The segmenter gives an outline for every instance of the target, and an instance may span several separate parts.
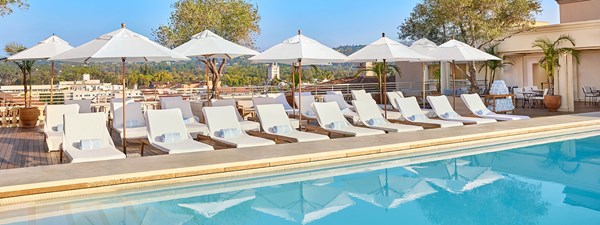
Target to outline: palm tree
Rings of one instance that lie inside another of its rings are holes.
[[[23,77],[23,83],[25,96],[24,107],[30,107],[30,101],[29,104],[28,106],[27,98],[28,94],[27,81],[27,77],[28,73],[31,77],[31,71],[33,66],[35,62],[34,60],[29,60],[31,61],[13,61],[14,64],[18,66],[22,73]],[[28,48],[26,48],[26,47],[21,44],[13,42],[5,45],[5,49],[4,47],[5,52],[11,56],[20,52]]]
[[[574,46],[576,45],[574,38],[567,34],[561,34],[557,40],[552,41],[547,38],[539,38],[534,41],[532,47],[541,49],[544,55],[544,56],[539,62],[541,67],[545,69],[547,76],[549,84],[550,82],[549,94],[552,95],[554,94],[553,85],[554,78],[560,67],[559,61],[559,57],[564,54],[571,54],[576,60],[579,64],[579,51],[578,51],[571,47],[561,47],[565,42]]]
[[[395,65],[391,64],[385,64],[382,62],[376,62],[374,63],[373,63],[371,68],[361,69],[363,70],[358,70],[355,75],[355,77],[359,75],[364,72],[373,72],[377,78],[378,80],[378,84],[380,92],[380,101],[383,102],[383,96],[385,96],[385,92],[384,94],[382,88],[384,81],[388,76],[395,75],[401,76],[401,72],[399,68]],[[384,72],[385,70],[385,76],[383,76]]]
[[[487,61],[483,63],[478,72],[482,72],[480,71],[485,68],[485,79],[484,83],[485,87],[485,91],[484,94],[489,94],[489,91],[493,82],[494,82],[496,73],[497,70],[500,69],[504,68],[509,65],[513,65],[512,61],[508,61],[503,59],[502,61],[494,60]],[[497,50],[497,46],[501,43],[495,43],[483,49],[483,51],[491,55],[495,56],[499,58],[503,58],[498,54]],[[488,76],[489,74],[489,78],[488,80]]]

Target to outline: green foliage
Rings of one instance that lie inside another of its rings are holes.
[[[252,47],[254,43],[254,36],[260,33],[260,29],[258,23],[260,19],[257,6],[253,5],[242,0],[180,0],[171,5],[175,10],[171,13],[169,25],[161,25],[158,29],[153,31],[157,41],[165,46],[172,47],[178,46],[188,41],[193,35],[206,30],[210,30],[228,40],[247,46]]]
[[[30,106],[27,101],[27,94],[28,90],[27,81],[27,75],[30,75],[34,64],[35,63],[34,59],[29,61],[12,61],[19,69],[21,71],[23,79],[22,78],[22,83],[24,87],[25,96],[25,100],[24,103],[26,107]],[[6,53],[10,56],[14,55],[22,51],[27,49],[26,47],[21,44],[14,42],[7,44],[4,49]]]
[[[484,62],[481,66],[479,70],[485,69],[485,81],[484,79],[485,90],[484,94],[489,94],[489,91],[494,80],[495,80],[495,76],[498,69],[502,69],[509,65],[513,65],[513,63],[504,59],[502,61],[492,60]],[[491,45],[484,48],[483,51],[491,55],[493,55],[499,58],[503,57],[499,55],[497,51],[497,47],[500,43],[496,43]],[[488,80],[488,76],[489,74],[489,78]]]
[[[333,49],[343,54],[348,55],[352,54],[357,51],[366,46],[364,45],[344,45],[342,46],[341,46],[334,48]]]
[[[575,46],[575,40],[571,36],[566,34],[561,34],[559,38],[554,41],[549,40],[548,38],[544,38],[540,37],[534,41],[532,47],[541,49],[544,55],[544,57],[539,61],[540,65],[546,72],[549,82],[552,83],[556,74],[560,66],[559,61],[560,55],[567,54],[571,54],[576,60],[579,64],[579,52],[573,48],[569,47],[561,47],[565,43]],[[549,93],[553,94],[553,90]]]
[[[0,0],[0,17],[8,15],[12,13],[13,12],[13,8],[27,9],[29,6],[26,0]]]
[[[210,30],[228,40],[250,47],[254,46],[254,36],[260,33],[260,29],[258,24],[260,20],[257,7],[243,0],[179,0],[173,4],[174,11],[171,13],[170,20],[168,25],[161,25],[158,29],[153,31],[154,35],[159,43],[165,46],[172,47],[178,46],[188,41],[193,35],[206,30]],[[202,60],[212,76],[213,90],[217,98],[219,94],[218,90],[221,80],[223,70],[225,66],[225,59],[220,60],[214,59],[204,59]]]
[[[437,43],[442,43],[452,39],[458,40],[480,49],[484,47],[501,41],[518,33],[531,29],[535,22],[535,16],[541,12],[541,0],[423,0],[416,5],[411,14],[399,27],[399,37],[402,39],[417,40],[424,37]],[[467,77],[471,84],[471,93],[477,92],[479,88],[477,85],[475,64],[469,61]]]

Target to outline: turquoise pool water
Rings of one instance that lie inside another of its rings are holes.
[[[189,184],[152,190],[143,189],[112,194],[43,202],[21,206],[0,207],[0,223],[23,224],[231,224],[328,224],[453,224],[600,224],[600,135],[582,138],[515,148],[509,150],[458,157],[439,157],[432,155],[418,159],[397,159],[313,171],[207,184]],[[490,146],[491,150],[505,146]]]

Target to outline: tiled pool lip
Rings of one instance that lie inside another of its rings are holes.
[[[346,160],[381,157],[429,150],[433,147],[452,146],[465,146],[479,142],[489,141],[498,138],[515,138],[520,135],[532,134],[569,129],[591,127],[600,125],[600,113],[583,114],[538,118],[525,121],[512,121],[493,124],[485,124],[454,128],[436,129],[398,134],[390,134],[378,136],[337,139],[326,141],[280,145],[266,147],[224,150],[176,155],[159,156],[78,164],[70,164],[6,170],[0,171],[0,198],[6,198],[89,188],[102,187],[119,184],[133,184],[141,182],[200,176],[213,177],[244,174],[263,170],[279,170],[339,162]]]

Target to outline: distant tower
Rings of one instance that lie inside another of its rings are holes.
[[[272,80],[276,78],[276,79],[280,79],[280,72],[279,65],[276,63],[272,63],[274,64],[269,65],[267,69],[267,76],[268,80]]]

